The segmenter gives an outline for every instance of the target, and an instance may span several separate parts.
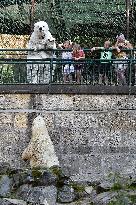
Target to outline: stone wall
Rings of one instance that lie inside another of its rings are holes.
[[[28,41],[30,36],[26,35],[14,35],[4,34],[0,34],[0,48],[9,48],[7,49],[12,48],[12,49],[17,48],[21,48],[19,49],[23,48],[27,48]]]
[[[25,167],[30,166],[21,160],[21,154],[28,143],[31,135],[31,123],[35,116],[41,114],[44,118],[50,135],[54,143],[56,152],[59,158],[61,164],[66,173],[82,179],[82,177],[97,178],[103,176],[112,171],[119,171],[126,174],[131,174],[135,172],[136,166],[136,156],[135,152],[136,140],[136,100],[135,96],[131,95],[67,95],[31,94],[0,94],[0,162],[8,162],[15,167]]]

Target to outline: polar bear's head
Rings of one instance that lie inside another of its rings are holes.
[[[43,44],[47,43],[46,44],[46,48],[51,48],[55,49],[56,47],[55,39],[52,35],[49,30],[48,24],[47,23],[43,21],[40,21],[34,24],[34,35],[39,39],[43,39]]]
[[[49,28],[47,23],[43,21],[40,21],[34,24],[34,32],[39,38],[44,39],[45,38],[45,34],[46,36],[49,31]]]
[[[33,121],[33,126],[36,128],[38,128],[42,126],[45,126],[45,122],[42,116],[40,116],[40,115],[36,117]]]
[[[39,136],[43,133],[46,135],[48,135],[48,131],[44,120],[42,116],[40,116],[40,115],[36,117],[33,121],[32,128],[33,136],[35,139],[35,136]]]

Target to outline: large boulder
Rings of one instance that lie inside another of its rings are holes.
[[[33,180],[33,185],[36,186],[49,186],[53,185],[57,187],[63,186],[65,184],[69,181],[69,177],[68,177],[63,173],[62,169],[58,166],[52,166],[51,168],[41,169],[32,169],[32,175],[34,182]]]
[[[57,194],[57,190],[55,186],[49,186],[45,187],[41,186],[37,187],[32,187],[28,185],[24,185],[22,186],[21,186],[17,192],[17,198],[19,198],[29,203],[33,203],[39,205],[45,204],[45,202],[46,200],[48,204],[49,202],[49,205],[54,205],[56,204]]]
[[[30,170],[23,170],[25,171],[21,170],[23,171],[18,171],[14,173],[13,172],[10,176],[12,177],[13,181],[13,188],[16,189],[20,187],[21,185],[26,184],[32,184],[34,180],[32,175],[32,171]]]
[[[35,186],[48,186],[52,185],[56,186],[57,182],[57,176],[55,174],[54,175],[50,169],[34,169],[32,170],[33,184]]]

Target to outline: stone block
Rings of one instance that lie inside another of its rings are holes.
[[[1,132],[0,149],[0,162],[6,162],[10,164],[13,167],[19,168],[24,166],[24,164],[22,160],[21,159],[21,154],[26,146],[29,140],[29,137],[26,130],[15,129],[10,125],[1,127]]]
[[[96,154],[97,155],[86,154],[82,155],[74,154],[69,154],[61,156],[60,157],[60,164],[61,166],[64,170],[67,176],[71,175],[87,173],[91,174],[93,178],[93,174],[97,173],[97,174],[101,172],[101,156]]]
[[[118,153],[119,154],[115,154],[103,155],[102,158],[101,167],[103,174],[104,175],[108,175],[108,173],[116,173],[114,172],[130,175],[133,173],[135,173],[136,165],[136,154]]]
[[[15,116],[14,123],[14,127],[21,128],[27,128],[28,126],[28,121],[27,114],[23,113],[17,113]]]
[[[0,109],[5,109],[3,110],[8,109],[27,109],[29,108],[29,104],[31,100],[31,96],[28,94],[7,94],[3,95],[0,95]]]
[[[1,114],[0,112],[0,126],[2,126],[4,124],[12,124],[13,122],[12,113],[6,113],[2,112]]]
[[[86,128],[86,129],[91,127],[95,128],[99,126],[98,121],[98,114],[96,114],[88,112],[79,112],[75,111],[77,112],[61,112],[55,113],[55,125],[58,126],[67,128],[76,129]]]
[[[44,110],[57,111],[72,110],[73,110],[73,97],[72,99],[71,95],[65,95],[61,94],[63,95],[42,95],[41,97],[42,105],[41,109]]]
[[[109,110],[107,111],[114,110],[135,110],[136,108],[136,100],[135,96],[121,95],[85,95],[73,95],[74,109],[74,110],[99,111],[104,111]]]

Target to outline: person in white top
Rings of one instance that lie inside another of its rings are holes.
[[[68,60],[69,61],[65,63],[67,64],[63,64],[62,68],[63,78],[64,83],[69,82],[71,81],[72,77],[72,76],[74,73],[74,67],[70,62],[69,60],[72,60],[72,52],[70,51],[63,51],[62,54],[62,59]],[[63,49],[70,49],[71,47],[71,41],[66,41],[62,44],[59,44],[58,46]]]

